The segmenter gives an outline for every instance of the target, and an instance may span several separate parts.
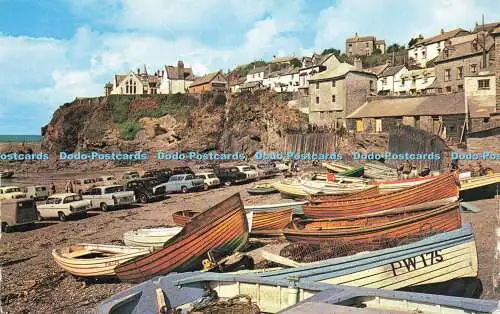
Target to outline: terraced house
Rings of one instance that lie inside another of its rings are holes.
[[[385,40],[377,40],[375,36],[359,36],[356,32],[355,35],[356,36],[346,39],[345,45],[346,45],[345,49],[347,56],[364,56],[373,54],[377,49],[381,53],[385,53]]]

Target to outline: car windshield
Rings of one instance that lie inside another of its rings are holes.
[[[46,202],[46,204],[59,204],[61,201],[61,199],[59,198],[48,198]]]
[[[242,167],[242,171],[251,171],[252,169],[250,167],[246,166],[244,167]]]
[[[239,169],[237,168],[232,168],[231,167],[230,172],[239,172]]]
[[[104,189],[104,192],[105,194],[109,193],[113,193],[123,191],[123,187],[121,186],[112,186],[114,187],[109,187]]]
[[[196,175],[195,178],[198,179],[205,179],[205,175]]]
[[[210,174],[208,174],[207,177],[210,178],[216,178],[216,175],[212,173]]]
[[[82,200],[82,196],[80,195],[73,195],[69,196],[64,199],[64,203],[68,203],[76,201],[78,201]]]
[[[185,178],[185,180],[190,180],[194,179],[194,176],[192,175],[186,175]]]
[[[36,187],[36,189],[34,190],[39,191],[45,191],[46,189],[46,187]]]
[[[93,180],[91,179],[84,179],[83,182],[85,184],[93,183]]]
[[[21,192],[21,189],[19,188],[9,188],[5,190],[5,194],[6,193]]]

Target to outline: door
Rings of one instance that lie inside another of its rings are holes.
[[[380,119],[376,119],[375,122],[375,132],[378,133],[382,132],[382,120]]]
[[[361,119],[357,119],[356,122],[356,131],[359,132],[364,132],[364,127],[363,120]]]

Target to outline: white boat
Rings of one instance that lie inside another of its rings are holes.
[[[153,228],[141,229],[125,232],[123,235],[124,242],[126,246],[145,247],[163,247],[164,243],[177,234],[182,230],[182,227],[161,227],[159,228]]]

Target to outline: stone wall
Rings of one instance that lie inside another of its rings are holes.
[[[446,87],[451,87],[451,92],[463,91],[464,87],[464,77],[476,74],[481,70],[481,63],[482,57],[481,54],[469,57],[450,61],[441,62],[436,65],[436,80],[438,88],[442,88],[442,92],[447,92]],[[450,76],[449,80],[445,80],[445,70],[450,68]],[[458,67],[463,67],[462,78],[458,78]],[[476,64],[476,72],[474,73],[471,72],[471,65]]]

